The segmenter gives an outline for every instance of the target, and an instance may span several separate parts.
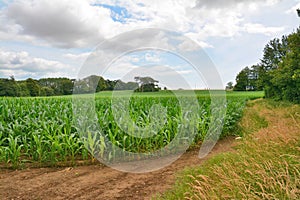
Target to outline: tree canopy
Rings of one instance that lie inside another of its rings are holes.
[[[22,96],[53,96],[68,95],[73,94],[74,86],[75,79],[63,78],[42,78],[37,80],[30,78],[23,80],[16,81],[12,75],[10,78],[0,78],[0,96],[9,96],[13,97]],[[91,93],[103,91],[120,90],[135,90],[139,88],[139,83],[143,87],[143,91],[157,91],[157,85],[151,85],[159,82],[149,77],[141,77],[140,82],[124,82],[121,80],[105,80],[102,76],[92,75],[85,78],[76,81],[76,89],[75,93]]]
[[[159,86],[156,84],[160,82],[148,76],[146,77],[139,77],[139,76],[134,78],[136,82],[137,82],[139,87],[134,91],[139,92],[153,92],[158,91],[162,88],[157,87]]]
[[[279,100],[286,100],[297,103],[300,103],[300,26],[296,31],[286,36],[284,36],[280,39],[276,38],[270,41],[265,47],[263,51],[263,56],[259,63],[250,67],[245,67],[236,77],[236,85],[234,86],[234,90],[244,91],[249,90],[264,90],[267,98],[273,98]]]

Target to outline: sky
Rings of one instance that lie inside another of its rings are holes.
[[[172,0],[71,0],[0,0],[0,78],[7,78],[13,75],[18,80],[29,78],[61,77],[78,78],[79,74],[88,70],[87,60],[93,51],[102,50],[106,57],[111,59],[110,66],[99,66],[107,70],[99,70],[104,77],[111,79],[133,80],[133,76],[152,76],[160,81],[164,85],[173,89],[179,88],[183,83],[178,80],[183,80],[192,88],[202,88],[220,87],[211,85],[212,80],[206,80],[215,77],[215,82],[221,81],[224,86],[230,81],[234,82],[237,74],[242,68],[258,63],[262,55],[264,46],[273,38],[288,34],[299,26],[300,19],[297,15],[296,9],[300,7],[300,0],[294,0]],[[207,72],[199,73],[191,63],[179,54],[180,48],[188,51],[191,46],[195,47],[195,44],[201,47],[201,52],[206,54],[213,64],[206,65],[205,61],[197,63],[207,67]],[[180,34],[182,43],[168,43],[174,34],[154,35],[147,28],[161,29]],[[106,56],[110,52],[125,44],[134,46],[136,50],[129,52],[119,52]],[[106,41],[114,41],[113,46],[100,46]],[[145,33],[135,35],[137,30],[143,29]],[[210,69],[213,77],[207,77]],[[165,43],[164,49],[157,49]],[[100,60],[98,66],[102,64]]]

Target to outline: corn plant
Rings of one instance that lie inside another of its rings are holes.
[[[93,156],[98,157],[108,156],[110,158],[114,158],[114,152],[107,152],[106,141],[126,151],[133,152],[151,152],[162,148],[172,142],[176,136],[178,131],[187,129],[192,127],[181,128],[180,124],[184,119],[181,107],[177,98],[170,91],[166,94],[155,93],[141,94],[136,94],[132,96],[127,104],[129,112],[125,115],[116,115],[122,117],[126,117],[120,125],[114,115],[111,95],[103,96],[97,94],[95,99],[96,121],[99,125],[101,133],[94,134],[83,131],[84,135],[80,133],[74,123],[72,104],[72,98],[68,97],[32,98],[0,98],[0,162],[4,162],[12,164],[16,166],[20,163],[29,161],[54,165],[59,162],[72,161],[74,164],[76,159],[88,159]],[[242,114],[246,99],[255,97],[250,93],[246,93],[239,97],[233,93],[228,96],[227,107],[227,111],[222,134],[224,136],[231,134]],[[197,121],[197,129],[194,142],[199,142],[205,138],[211,120],[210,99],[208,92],[196,92],[199,104],[198,115],[193,117],[191,121]],[[189,94],[182,91],[185,103],[189,101]],[[145,133],[152,137],[136,137]],[[120,95],[119,99],[125,98]],[[89,123],[89,119],[85,122]]]

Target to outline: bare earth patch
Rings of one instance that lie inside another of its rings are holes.
[[[175,174],[186,167],[198,165],[212,156],[222,152],[231,151],[234,143],[234,138],[230,137],[219,141],[211,153],[205,159],[198,159],[198,149],[191,150],[187,152],[179,159],[170,166],[154,172],[142,174],[135,174],[120,172],[104,166],[98,165],[83,166],[71,168],[41,168],[18,170],[2,170],[0,173],[0,199],[89,199],[149,199],[158,192],[162,192],[170,188],[175,183]]]

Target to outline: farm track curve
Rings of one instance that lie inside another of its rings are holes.
[[[176,173],[185,168],[201,164],[212,156],[224,152],[231,151],[234,144],[234,137],[230,137],[220,140],[209,155],[203,159],[198,159],[198,148],[188,151],[184,154],[176,161],[170,165],[160,170],[148,173],[136,174],[121,172],[105,166],[99,165],[80,166],[72,168],[35,168],[20,170],[1,170],[0,175],[0,199],[25,199],[23,200],[32,199],[149,199],[157,193],[165,191],[175,183]]]

